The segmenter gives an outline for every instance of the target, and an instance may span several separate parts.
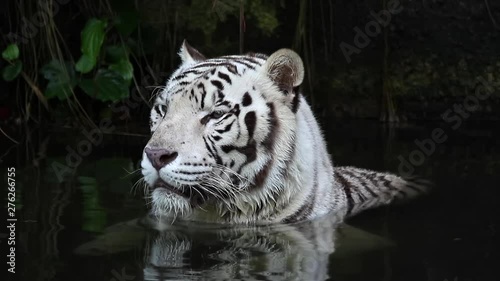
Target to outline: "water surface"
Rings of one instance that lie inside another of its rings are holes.
[[[84,136],[74,132],[51,134],[49,139],[38,137],[29,148],[18,146],[3,161],[20,164],[30,152],[37,159],[17,168],[19,221],[18,244],[19,261],[17,277],[21,280],[322,280],[499,280],[497,272],[499,256],[493,249],[498,243],[498,204],[500,180],[500,132],[497,124],[468,124],[455,131],[438,122],[390,128],[373,121],[344,123],[323,122],[331,153],[336,165],[351,165],[375,170],[398,172],[402,158],[409,159],[410,154],[419,149],[414,140],[428,139],[435,128],[444,128],[448,137],[444,143],[436,144],[433,152],[414,168],[414,173],[436,181],[436,190],[432,195],[403,206],[394,206],[372,210],[348,220],[348,226],[340,225],[333,215],[303,224],[253,227],[222,227],[206,225],[175,225],[162,232],[152,230],[137,221],[147,213],[141,190],[131,191],[139,176],[136,172],[142,147],[148,139],[134,136],[111,135],[84,157],[73,175],[60,182],[52,169],[55,160],[65,164],[67,153],[65,145],[75,146]]]

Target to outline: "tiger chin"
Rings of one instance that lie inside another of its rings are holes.
[[[172,74],[163,90],[156,98],[150,117],[151,137],[144,149],[141,163],[143,179],[147,186],[151,202],[153,215],[159,218],[178,219],[190,221],[224,223],[290,223],[312,219],[331,213],[343,217],[351,216],[365,209],[387,204],[399,199],[411,198],[428,190],[429,183],[425,180],[402,178],[395,175],[351,167],[333,167],[322,133],[310,107],[299,90],[304,78],[304,67],[301,58],[292,50],[282,48],[269,56],[261,54],[232,55],[208,59],[185,41],[179,52],[182,63]]]

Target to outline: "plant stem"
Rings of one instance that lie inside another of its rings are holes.
[[[23,78],[26,82],[31,88],[37,97],[47,110],[49,109],[47,101],[45,97],[41,91],[31,78],[23,71],[21,74]]]

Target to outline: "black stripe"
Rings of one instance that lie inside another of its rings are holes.
[[[180,88],[178,89],[174,92],[169,95],[171,96],[175,95],[181,92],[183,92],[184,88]]]
[[[257,172],[255,177],[254,180],[255,187],[261,187],[264,183],[268,176],[269,172],[271,168],[271,164],[272,160],[268,160],[264,165],[261,170]]]
[[[248,63],[244,61],[238,60],[233,60],[233,62],[241,64],[252,70],[256,68],[255,67]]]
[[[203,72],[198,70],[198,69],[193,68],[193,69],[188,70],[183,72],[184,75],[190,74],[192,73],[198,75],[203,73]]]
[[[257,152],[256,143],[254,140],[250,140],[247,145],[242,147],[238,147],[231,145],[225,145],[221,146],[221,150],[226,154],[231,152],[232,151],[236,151],[246,156],[246,160],[239,168],[237,172],[240,173],[243,167],[252,162],[257,158],[256,153]]]
[[[162,116],[159,106],[161,106],[159,104],[154,107],[154,108],[157,114],[161,116]]]
[[[201,109],[205,108],[204,107],[204,103],[206,95],[206,92],[205,87],[203,83],[199,83],[197,86],[197,88],[201,90]]]
[[[182,73],[173,78],[172,81],[174,81],[182,79],[186,77],[186,72]]]
[[[191,92],[190,99],[194,98],[196,103],[197,105],[199,101],[197,96],[194,91],[194,89],[191,89]]]
[[[167,111],[167,106],[163,104],[160,105],[160,109],[162,112],[162,116],[166,116],[165,115]]]
[[[267,103],[267,105],[269,109],[269,120],[268,120],[270,125],[269,128],[269,132],[265,139],[264,139],[262,143],[265,148],[269,151],[272,151],[277,134],[279,129],[279,125],[277,117],[275,111],[274,104],[272,103]]]
[[[231,64],[226,64],[226,67],[229,72],[236,75],[240,75],[239,74],[237,70],[237,67],[235,65]]]
[[[314,194],[311,194],[307,199],[306,203],[305,203],[294,213],[283,220],[284,223],[293,223],[298,221],[306,217],[310,213],[313,208],[314,198]]]
[[[229,76],[230,75],[224,74],[226,73],[219,72],[218,75],[218,77],[224,80],[229,84],[231,85],[231,80]]]
[[[226,125],[227,126],[223,129],[221,130],[217,130],[215,131],[219,133],[222,134],[229,131],[232,127],[233,123],[234,125],[235,120],[233,120],[230,124]]]
[[[337,171],[338,172],[334,172],[334,176],[336,180],[341,186],[343,189],[347,199],[347,210],[346,215],[350,215],[353,209],[355,203],[352,197],[351,192],[352,187],[350,182],[347,180]]]
[[[377,178],[377,180],[383,184],[383,186],[390,190],[398,191],[398,189],[396,187],[392,186],[391,181],[387,180],[384,175],[379,175]]]
[[[359,181],[360,185],[358,188],[352,190],[356,195],[357,193],[360,203],[367,200],[365,199],[367,199],[361,191],[362,186],[363,187],[366,187],[367,183],[363,180],[363,175],[364,175],[361,171],[357,171],[358,173],[359,174],[355,174],[353,171],[344,169],[342,172],[343,174],[351,177]]]
[[[222,165],[223,163],[222,159],[221,158],[217,152],[215,143],[209,138],[207,138],[211,145],[212,145],[214,152],[214,157],[216,161],[216,163]]]
[[[191,70],[199,70],[200,68],[211,67],[216,67],[222,65],[219,63],[211,62],[207,62],[205,63],[201,63],[196,65],[191,68]]]
[[[248,62],[249,62],[249,63],[257,65],[261,65],[262,64],[253,58],[248,56],[244,56],[237,58]]]
[[[224,88],[224,86],[220,81],[216,80],[212,80],[211,83],[213,85],[219,90],[223,90]]]
[[[224,100],[225,96],[222,91],[222,90],[219,89],[217,92],[217,98],[216,103],[222,104],[226,103],[226,104],[229,102],[225,101]],[[220,83],[222,82],[219,81],[214,81]]]
[[[300,94],[297,89],[296,91],[294,88],[294,97],[292,101],[292,112],[296,113],[298,110],[298,109],[300,102]]]
[[[249,93],[247,92],[245,92],[245,93],[242,100],[242,105],[246,107],[247,106],[251,105],[252,103],[252,99]]]
[[[256,125],[256,115],[254,111],[250,111],[245,115],[244,120],[246,126],[248,131],[248,136],[250,140],[251,138],[252,140]]]
[[[235,107],[231,109],[230,113],[235,114],[233,115],[239,116],[240,112],[240,109],[239,104],[235,104],[234,106]]]
[[[229,114],[225,114],[225,116],[216,123],[215,126],[219,126],[226,120],[233,116],[232,113],[232,112],[227,113]],[[221,130],[217,130],[218,132]],[[234,123],[234,120],[233,121]]]
[[[296,214],[295,222],[296,221],[307,219],[308,215],[309,216],[313,209],[316,198],[316,193],[318,186],[318,181],[317,183],[318,176],[317,161],[315,161],[314,170],[313,175],[314,173],[313,184],[313,188],[310,195],[308,196],[306,205],[308,205],[308,207],[307,208],[303,208],[302,212]]]
[[[172,171],[172,172],[177,174],[192,175],[200,175],[208,173],[206,171],[192,172],[183,171],[177,170],[179,171]]]
[[[212,150],[205,137],[203,137],[203,140],[208,151],[210,156],[215,159],[215,154]]]
[[[252,57],[261,58],[259,59],[267,60],[268,56],[264,54],[258,53],[248,53],[245,55]]]
[[[376,183],[375,178],[377,174],[378,173],[373,172],[366,175],[366,179],[372,183],[372,185],[376,187],[377,185],[377,181]],[[366,184],[365,189],[374,197],[378,197],[378,195],[367,185]]]

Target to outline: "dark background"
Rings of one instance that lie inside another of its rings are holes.
[[[49,1],[7,1],[2,9],[1,46],[18,43],[23,74],[9,82],[1,81],[1,121],[42,125],[67,125],[75,120],[77,125],[92,126],[104,117],[111,117],[119,124],[135,122],[146,124],[149,101],[155,86],[161,86],[179,62],[177,52],[184,38],[208,57],[252,51],[270,54],[281,47],[293,48],[301,54],[307,70],[303,91],[316,108],[319,115],[332,115],[339,118],[363,118],[395,121],[441,119],[440,115],[454,103],[462,103],[465,97],[473,93],[480,77],[489,82],[494,91],[491,97],[477,108],[471,119],[499,120],[500,60],[500,2],[491,0],[355,1],[270,1],[254,0],[242,1],[130,1],[85,1],[53,0]],[[127,52],[134,79],[116,91],[108,89],[82,90],[83,80],[98,84],[98,72],[113,63],[108,48],[122,45]],[[103,42],[96,55],[96,65],[86,74],[74,69],[81,56],[82,32],[90,18],[107,22]],[[400,7],[401,11],[392,15],[388,25],[380,30],[379,34],[369,38],[370,42],[351,55],[349,63],[341,49],[342,42],[354,47],[355,27],[365,31],[366,25],[374,22],[373,13],[380,13],[388,4]],[[47,94],[50,74],[42,68],[51,62],[61,65],[64,61],[73,74],[70,88],[60,95]],[[138,105],[119,110],[123,104],[131,101]],[[13,62],[2,60],[1,68]]]
[[[76,257],[72,249],[103,232],[106,226],[144,214],[146,210],[141,191],[130,192],[139,177],[140,152],[148,139],[148,118],[152,97],[180,62],[176,54],[184,39],[208,57],[254,51],[269,54],[280,48],[292,48],[300,54],[305,64],[306,76],[302,91],[312,105],[321,124],[335,165],[350,165],[382,171],[399,172],[402,158],[409,160],[411,154],[420,150],[415,141],[429,139],[436,128],[443,128],[448,138],[415,167],[415,173],[433,180],[438,188],[430,197],[387,213],[385,209],[371,211],[354,218],[348,223],[391,238],[399,244],[387,261],[379,255],[361,256],[357,262],[344,261],[344,266],[330,270],[333,280],[388,280],[386,272],[392,272],[392,280],[498,280],[498,206],[500,179],[500,2],[495,0],[423,0],[419,1],[401,0],[402,11],[391,16],[390,23],[348,62],[341,50],[342,41],[354,47],[355,28],[363,29],[390,1],[307,0],[273,1],[258,0],[126,1],[78,1],[74,0],[22,1],[6,0],[0,10],[0,51],[15,43],[20,52],[16,59],[0,58],[0,68],[4,77],[6,68],[21,64],[23,68],[9,81],[0,78],[0,168],[16,166],[19,252],[20,280],[111,280],[111,268],[120,270],[124,264],[141,272],[131,255],[112,256],[99,259]],[[103,41],[95,53],[96,63],[85,74],[77,69],[85,39],[83,34],[91,22],[107,23],[103,31],[86,32],[93,38],[101,33]],[[456,108],[476,96],[476,90],[486,84],[490,90],[488,97],[460,116]],[[99,140],[82,159],[68,157],[89,134]],[[57,174],[56,162],[70,168]],[[449,111],[453,120],[443,119],[442,115]],[[36,24],[36,17],[47,19]]]

